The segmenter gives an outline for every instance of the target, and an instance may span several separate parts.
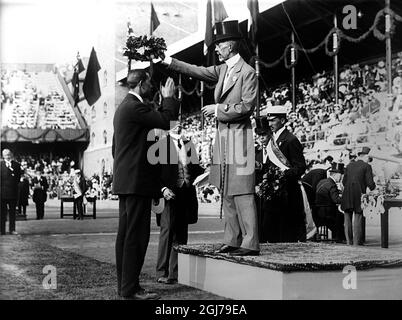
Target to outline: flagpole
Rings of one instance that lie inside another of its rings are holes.
[[[339,104],[339,76],[338,72],[339,67],[338,62],[338,55],[336,51],[337,51],[338,47],[338,37],[337,33],[333,33],[333,49],[335,53],[333,58],[334,72],[334,79],[335,99],[335,104]],[[334,27],[337,28],[337,18],[335,13],[334,18]]]
[[[153,31],[153,25],[152,12],[153,6],[151,1],[150,5],[151,5],[150,27],[150,37],[152,37]],[[152,58],[150,58],[150,76],[152,79],[153,71],[153,65]]]
[[[256,117],[257,119],[260,115],[260,86],[259,82],[260,78],[260,74],[259,57],[259,46],[257,42],[256,47],[256,58],[255,65],[257,81],[256,86],[257,97],[256,108]]]
[[[296,59],[294,50],[295,41],[294,36],[294,32],[292,32],[291,37],[292,45],[293,45],[291,49],[291,65],[292,63],[291,71],[292,91],[292,111],[295,111],[296,107],[296,81],[295,76],[296,78],[295,71],[295,63]]]
[[[392,65],[391,67],[392,62],[391,39],[391,25],[392,23],[390,13],[389,15],[390,9],[390,0],[385,0],[385,8],[386,12],[385,19],[385,24],[386,46],[386,60],[387,82],[387,103],[386,105],[389,109],[392,105],[392,97],[393,99],[392,90]]]

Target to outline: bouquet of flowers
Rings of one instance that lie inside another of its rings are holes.
[[[284,181],[285,179],[284,172],[280,170],[277,166],[271,165],[268,168],[266,173],[264,174],[263,181],[258,185],[259,189],[257,195],[265,200],[271,200],[274,198],[284,194],[285,191],[284,186]]]
[[[148,38],[147,35],[140,36],[128,35],[126,43],[126,47],[123,48],[124,52],[123,55],[131,59],[139,61],[148,61],[159,58],[164,59],[165,55],[164,53],[167,49],[167,47],[164,38],[157,38],[152,36]]]

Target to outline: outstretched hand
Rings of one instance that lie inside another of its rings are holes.
[[[174,97],[173,96],[175,92],[175,86],[174,81],[170,76],[166,81],[165,86],[162,86],[161,84],[160,92],[161,90],[162,97],[166,98],[170,97]]]
[[[210,105],[207,105],[201,108],[202,113],[206,116],[214,116],[215,114],[216,105],[214,104]]]

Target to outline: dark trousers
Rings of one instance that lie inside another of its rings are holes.
[[[179,195],[180,191],[176,192],[176,200],[166,201],[165,208],[161,215],[160,226],[160,232],[156,270],[158,277],[162,276],[177,280],[178,276],[178,253],[174,250],[174,246],[182,244],[187,244],[188,236],[188,226],[183,205],[185,205],[185,199],[180,199]]]
[[[144,261],[150,236],[151,206],[151,198],[137,195],[119,195],[119,222],[115,248],[118,292],[122,296],[129,296],[140,290],[139,277]]]
[[[44,217],[44,202],[37,202],[35,203],[36,207],[36,212],[37,220],[43,219]]]
[[[83,196],[81,196],[79,197],[74,199],[74,206],[75,206],[78,213],[78,218],[81,219],[83,218]]]
[[[15,209],[16,207],[16,199],[1,199],[1,211],[0,224],[1,226],[0,231],[1,235],[5,235],[6,231],[6,226],[7,214],[8,212],[9,220],[9,231],[10,233],[14,231],[15,231],[16,215]]]
[[[28,206],[24,205],[19,205],[18,208],[19,214],[20,214],[25,216],[26,214],[26,207]]]

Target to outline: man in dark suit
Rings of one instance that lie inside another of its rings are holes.
[[[33,194],[32,199],[35,204],[36,208],[36,220],[40,220],[44,218],[44,214],[45,202],[47,201],[47,197],[48,183],[46,177],[42,175],[42,171],[41,171],[40,167],[37,167],[35,174],[36,174],[32,181],[31,181],[33,189]]]
[[[208,67],[196,66],[168,57],[163,62],[169,65],[169,69],[182,73],[203,81],[211,82],[216,84],[214,94],[215,103],[203,107],[202,111],[205,116],[216,118],[217,125],[209,182],[220,190],[222,196],[225,225],[223,244],[217,249],[215,253],[229,253],[236,256],[259,255],[258,225],[256,207],[254,194],[255,190],[255,164],[254,143],[250,118],[256,105],[257,87],[257,80],[255,70],[245,62],[239,53],[241,35],[237,21],[223,21],[216,24],[215,50],[222,64]]]
[[[161,165],[161,191],[165,201],[165,208],[161,215],[160,226],[160,232],[156,270],[159,283],[170,284],[176,283],[178,278],[178,253],[174,250],[174,246],[187,244],[188,236],[188,224],[196,223],[198,218],[198,203],[196,190],[193,184],[196,177],[203,173],[204,171],[198,163],[198,158],[195,147],[192,141],[182,139],[181,135],[181,127],[178,125],[175,132],[170,132],[168,136],[159,142],[167,147],[167,163]]]
[[[338,242],[342,242],[345,240],[343,222],[344,224],[343,214],[337,209],[341,202],[341,190],[338,189],[337,184],[341,181],[344,170],[344,163],[332,163],[332,167],[329,170],[329,177],[318,182],[316,189],[315,204],[317,212],[316,221],[316,226],[326,226],[331,230],[333,239]]]
[[[152,143],[152,136],[154,137],[154,128],[170,129],[170,122],[178,118],[179,104],[173,97],[175,89],[173,79],[169,78],[162,90],[162,108],[158,111],[149,105],[145,104],[143,99],[148,99],[152,97],[152,87],[150,75],[142,70],[131,70],[126,78],[130,91],[116,110],[113,121],[114,131],[112,150],[114,159],[113,170],[113,193],[119,195],[119,224],[116,242],[116,259],[118,294],[124,298],[146,300],[159,298],[158,294],[145,291],[139,284],[139,277],[144,261],[150,235],[151,204],[152,198],[157,198],[160,192],[158,181],[158,172],[148,156],[148,150]]]
[[[269,125],[273,135],[267,147],[269,160],[271,166],[277,166],[284,173],[283,190],[279,195],[272,198],[267,204],[264,214],[264,236],[268,242],[291,242],[306,241],[306,228],[303,198],[299,180],[304,173],[306,168],[306,164],[303,152],[303,148],[299,140],[285,128],[287,111],[287,108],[283,106],[272,106],[267,109]]]
[[[255,119],[256,121],[256,125],[255,132],[259,137],[260,144],[256,146],[255,155],[256,160],[255,167],[256,194],[256,204],[257,210],[258,222],[259,242],[267,242],[263,235],[263,218],[265,209],[264,208],[264,199],[258,195],[258,185],[262,182],[264,173],[266,170],[269,161],[266,148],[269,140],[273,134],[270,130],[267,117],[263,116]]]
[[[324,159],[323,163],[315,166],[307,173],[303,176],[301,180],[305,189],[306,193],[312,212],[312,216],[316,226],[318,221],[317,216],[317,211],[315,207],[315,200],[317,185],[320,181],[327,178],[327,171],[331,168],[333,160],[333,156],[328,156]]]
[[[4,149],[2,152],[2,158],[0,163],[1,171],[1,217],[0,226],[1,224],[0,235],[6,235],[6,226],[7,212],[9,219],[9,230],[10,234],[17,234],[16,229],[16,206],[18,191],[18,184],[20,179],[21,173],[21,169],[19,163],[13,160],[13,156],[12,152],[8,149]]]
[[[361,207],[361,196],[366,193],[367,188],[371,190],[375,190],[375,184],[373,177],[372,167],[367,163],[371,161],[369,156],[370,148],[364,146],[357,154],[357,160],[350,162],[346,168],[343,180],[344,189],[342,197],[341,208],[345,213],[345,232],[347,244],[352,245],[363,245],[364,236],[363,225],[363,213]],[[353,226],[352,223],[352,217],[353,219]]]

